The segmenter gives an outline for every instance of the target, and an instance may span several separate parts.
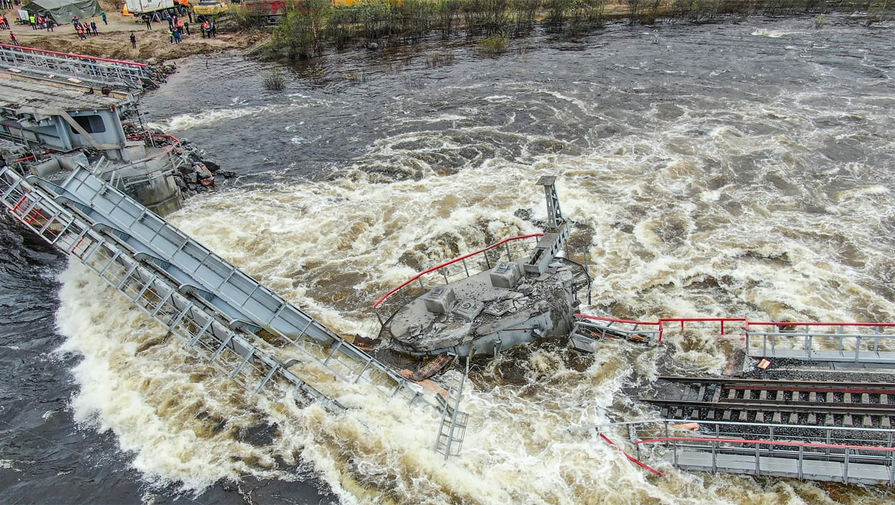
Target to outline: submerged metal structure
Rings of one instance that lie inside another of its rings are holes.
[[[511,238],[424,271],[383,296],[374,304],[383,326],[379,336],[383,346],[394,352],[411,356],[446,355],[465,357],[481,354],[496,354],[511,347],[549,337],[567,335],[571,327],[573,310],[590,291],[590,278],[585,267],[563,256],[570,233],[569,224],[561,214],[554,176],[543,176],[537,182],[544,187],[547,206],[547,218],[541,233]],[[526,247],[535,240],[535,247]]]
[[[275,387],[290,390],[300,401],[319,401],[334,411],[346,410],[339,397],[354,383],[369,383],[384,396],[429,404],[441,417],[433,450],[447,458],[460,452],[470,416],[459,408],[473,355],[498,353],[513,346],[553,336],[569,336],[570,347],[592,353],[606,337],[659,345],[667,328],[696,323],[720,324],[722,336],[733,327],[743,330],[746,359],[822,362],[832,367],[893,366],[894,324],[753,322],[742,318],[672,318],[646,322],[574,314],[591,288],[587,268],[562,254],[571,230],[561,210],[553,176],[541,177],[548,211],[542,233],[511,238],[422,272],[379,299],[375,306],[382,326],[379,350],[417,357],[438,355],[426,372],[433,374],[457,357],[465,357],[465,368],[443,394],[432,395],[397,371],[301,310],[159,217],[180,207],[180,194],[170,175],[188,161],[176,144],[159,148],[147,134],[151,147],[124,132],[119,113],[136,105],[131,91],[140,88],[148,75],[146,65],[0,45],[0,137],[22,144],[37,158],[36,149],[68,153],[32,166],[29,172],[0,167],[0,202],[11,216],[72,259],[80,262],[192,349],[196,349],[225,374],[256,394]],[[616,434],[627,429],[631,452],[662,458],[681,469],[779,476],[850,483],[895,485],[895,411],[895,395],[870,389],[880,399],[866,402],[886,415],[861,417],[861,427],[828,416],[822,425],[799,423],[799,416],[753,417],[712,406],[706,411],[664,410],[660,421],[638,421],[583,429]],[[102,152],[102,157],[90,170],[83,152]],[[695,398],[683,398],[679,404],[694,406]],[[825,403],[838,401],[829,391]]]
[[[425,402],[445,412],[449,403],[428,400],[420,388],[276,294],[80,165],[59,185],[34,176],[24,177],[8,167],[0,168],[0,200],[12,216],[68,256],[86,266],[191,347],[204,348],[210,361],[256,394],[275,381],[293,390],[300,398],[322,400],[337,411],[344,408],[338,400],[341,385],[364,382],[374,385],[386,396],[401,396],[411,403]],[[462,442],[462,430],[449,429],[448,446]],[[456,423],[458,404],[450,405],[450,427]]]
[[[348,385],[363,382],[373,385],[387,397],[402,397],[411,403],[425,402],[442,415],[435,449],[448,456],[459,452],[468,415],[459,410],[460,388],[445,392],[446,398],[424,393],[423,388],[399,374],[174,227],[160,217],[181,208],[186,176],[202,177],[202,185],[214,180],[198,153],[167,134],[126,134],[122,114],[138,115],[136,91],[146,85],[151,73],[145,64],[0,44],[0,137],[24,147],[26,154],[13,162],[20,169],[0,168],[0,201],[12,216],[71,258],[83,264],[192,348],[202,348],[211,363],[256,394],[275,383],[291,389],[303,400],[321,400],[333,410],[345,409],[338,399]]]

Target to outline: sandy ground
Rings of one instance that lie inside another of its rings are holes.
[[[11,24],[12,30],[18,38],[21,45],[44,49],[90,55],[109,58],[143,61],[154,59],[160,61],[183,57],[194,54],[210,53],[230,49],[247,49],[265,40],[269,35],[263,32],[218,33],[216,38],[202,38],[198,24],[190,24],[192,35],[184,36],[182,44],[170,44],[167,23],[153,23],[152,30],[147,30],[145,24],[137,18],[106,10],[109,25],[104,25],[100,16],[81,21],[95,21],[100,35],[88,36],[86,40],[80,40],[70,23],[55,27],[55,31],[34,30],[28,25]],[[0,33],[0,42],[10,43],[9,31],[3,29]],[[137,36],[137,49],[132,49],[129,37],[132,32]],[[10,20],[18,18],[14,10],[4,11]]]

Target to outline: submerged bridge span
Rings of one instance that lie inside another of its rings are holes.
[[[466,417],[439,397],[430,402],[421,388],[316,320],[103,180],[80,165],[59,185],[34,176],[24,177],[8,167],[0,168],[0,200],[13,217],[71,258],[82,263],[193,348],[204,348],[211,363],[257,394],[275,381],[290,388],[303,400],[321,400],[333,410],[344,410],[338,399],[342,387],[363,381],[376,387],[386,396],[401,396],[411,403],[426,402],[440,412],[443,425]],[[464,431],[451,429],[447,445],[458,448]]]

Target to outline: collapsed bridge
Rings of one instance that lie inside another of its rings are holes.
[[[336,412],[346,409],[338,400],[342,387],[360,382],[372,385],[387,397],[403,397],[408,403],[425,402],[439,411],[442,421],[436,448],[446,456],[458,452],[465,430],[466,414],[458,411],[460,395],[452,390],[447,401],[438,395],[433,402],[422,389],[278,295],[103,180],[81,165],[58,185],[35,176],[24,177],[8,167],[0,168],[0,200],[13,217],[72,259],[79,261],[192,348],[203,349],[211,363],[254,393],[260,393],[273,381],[290,388],[301,402],[319,400]]]

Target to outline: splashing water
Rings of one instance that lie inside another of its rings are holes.
[[[246,183],[191,199],[170,221],[339,333],[370,335],[378,328],[370,306],[382,294],[427,266],[509,236],[535,232],[546,213],[537,178],[555,174],[564,215],[573,221],[572,255],[586,256],[594,281],[592,310],[629,318],[724,316],[775,319],[880,321],[895,319],[891,287],[893,220],[891,160],[891,81],[878,77],[884,58],[836,58],[873,36],[845,23],[822,36],[795,26],[669,28],[661,34],[669,49],[655,48],[652,38],[614,29],[596,39],[609,47],[564,51],[544,48],[495,61],[463,56],[445,68],[407,70],[421,89],[375,78],[352,89],[336,84],[295,94],[293,103],[264,109],[263,97],[237,104],[234,114],[199,116],[202,126],[178,116],[155,121],[200,130],[215,120],[220,141],[206,138],[229,166],[245,166]],[[716,339],[678,334],[665,348],[645,350],[610,341],[593,356],[578,356],[557,341],[514,351],[489,363],[477,363],[463,405],[471,420],[461,456],[445,463],[433,450],[438,421],[431,414],[360,386],[346,389],[343,400],[357,407],[339,416],[314,405],[301,407],[280,390],[253,397],[225,378],[81,268],[71,264],[63,275],[58,324],[68,340],[62,350],[85,356],[73,372],[81,389],[72,400],[78,423],[114,432],[122,450],[135,453],[133,464],[151,484],[175,483],[197,492],[219,480],[249,475],[262,479],[322,479],[344,503],[448,504],[821,503],[848,503],[886,503],[888,492],[780,480],[689,474],[664,466],[665,478],[650,477],[592,434],[568,433],[568,428],[655,415],[628,395],[628,386],[648,384],[669,362],[692,373],[718,373],[726,364],[726,350]],[[346,143],[336,150],[347,158],[310,159],[311,180],[281,170],[257,172],[258,166],[291,156],[289,137],[312,138],[327,127]],[[234,146],[234,131],[248,117],[268,159],[261,164]],[[813,36],[831,37],[841,49],[818,49],[811,45]],[[341,121],[352,113],[368,122],[361,128]],[[894,51],[872,37],[877,51]],[[727,53],[722,66],[714,52]]]

